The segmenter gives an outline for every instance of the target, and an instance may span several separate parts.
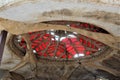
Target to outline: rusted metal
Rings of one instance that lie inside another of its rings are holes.
[[[0,38],[0,64],[1,62],[3,53],[6,40],[7,35],[7,31],[1,31]]]

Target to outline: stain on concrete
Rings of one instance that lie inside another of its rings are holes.
[[[96,11],[94,12],[89,12],[83,13],[83,17],[88,17],[97,19],[102,20],[104,21],[113,23],[117,25],[120,25],[120,14],[115,13],[111,13],[102,11]]]
[[[62,10],[57,10],[46,12],[43,13],[42,16],[49,16],[58,15],[71,16],[73,15],[71,14],[73,14],[71,10],[67,9],[60,9]]]

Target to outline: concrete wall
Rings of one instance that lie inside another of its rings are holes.
[[[115,4],[120,5],[120,0],[52,0],[55,1],[59,1],[64,2],[62,1],[75,2],[97,2],[102,3],[100,2],[110,4]],[[27,1],[25,0],[0,0],[0,7],[5,6],[3,5],[9,4],[7,5],[20,1]],[[32,0],[30,0],[30,1],[31,1]],[[33,1],[34,1],[35,0],[33,0]],[[50,0],[48,0],[48,1],[49,1]]]
[[[15,2],[16,2],[21,0],[0,0],[0,7],[1,7],[7,4],[11,4]]]
[[[100,0],[101,2],[111,4],[119,4],[120,6],[120,0]]]

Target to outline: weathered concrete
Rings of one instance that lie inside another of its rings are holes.
[[[96,69],[98,69],[106,71],[117,76],[120,76],[119,67],[119,55],[120,51],[117,50],[111,46],[109,45],[113,45],[113,41],[119,49],[118,41],[119,43],[120,41],[120,11],[119,0],[114,0],[116,2],[113,2],[113,0],[22,0],[18,3],[19,1],[14,2],[15,0],[12,2],[5,2],[5,0],[4,1],[4,3],[0,9],[0,20],[0,30],[6,30],[13,34],[20,34],[25,33],[31,31],[39,30],[56,29],[60,29],[62,26],[61,30],[67,30],[65,29],[72,31],[69,29],[65,27],[67,26],[53,25],[43,24],[39,22],[58,20],[62,20],[75,21],[91,23],[100,27],[106,30],[111,34],[106,36],[106,34],[102,34],[90,33],[92,32],[76,29],[76,32],[77,31],[81,34],[83,34],[89,37],[94,36],[92,37],[99,40],[103,40],[101,42],[105,42],[114,50],[112,51],[108,50],[108,53],[106,52],[102,55],[94,58],[89,61],[86,62],[88,63],[82,63],[82,66],[87,67],[89,67],[89,70],[93,71]],[[39,76],[43,79],[53,78],[53,80],[59,78],[66,79],[64,75],[62,74],[67,75],[67,78],[71,76],[72,74],[72,79],[76,79],[76,78],[78,72],[76,71],[81,71],[80,73],[86,77],[87,77],[87,80],[90,78],[94,80],[95,77],[91,74],[87,76],[84,75],[88,73],[88,71],[80,70],[76,69],[76,65],[79,65],[76,60],[76,63],[67,65],[67,64],[56,65],[54,62],[52,64],[47,62],[43,64],[38,64],[39,68],[37,68],[39,72]],[[18,63],[24,59],[22,59],[18,58],[9,48],[8,50],[8,44],[6,44],[3,57],[1,69],[6,69],[10,70],[11,69],[16,65],[18,64],[18,67],[20,67]],[[25,78],[35,77],[35,75],[34,71],[32,71],[31,67],[29,68],[30,63],[26,65],[28,66],[25,66],[14,72],[17,72],[24,75]],[[112,64],[109,61],[109,60],[113,61]],[[79,75],[80,78],[77,78],[77,79],[81,79],[81,76]],[[113,64],[115,60],[116,64]],[[73,76],[72,73],[76,73]],[[109,65],[113,66],[114,67],[110,67]],[[75,29],[71,29],[74,31]],[[9,40],[9,36],[7,39]]]
[[[100,4],[81,2],[72,1],[72,0],[68,2],[69,1],[58,1],[50,0],[50,1],[45,0],[41,0],[29,1],[25,0],[25,2],[21,2],[21,3],[17,5],[17,2],[16,4],[12,4],[12,6],[1,8],[0,15],[0,17],[9,19],[22,22],[29,23],[36,23],[45,21],[58,20],[66,20],[77,21],[91,23],[96,25],[106,30],[112,34],[112,35],[116,36],[120,36],[120,29],[119,25],[120,17],[120,6],[114,6],[106,4],[103,7],[103,4]],[[0,27],[3,29],[4,29],[4,27]],[[48,1],[49,1],[49,5],[48,6]],[[113,27],[114,25],[114,29]]]

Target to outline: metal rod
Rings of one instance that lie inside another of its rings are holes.
[[[4,48],[5,44],[7,35],[8,32],[3,30],[2,32],[1,30],[0,39],[0,64],[2,59]]]

